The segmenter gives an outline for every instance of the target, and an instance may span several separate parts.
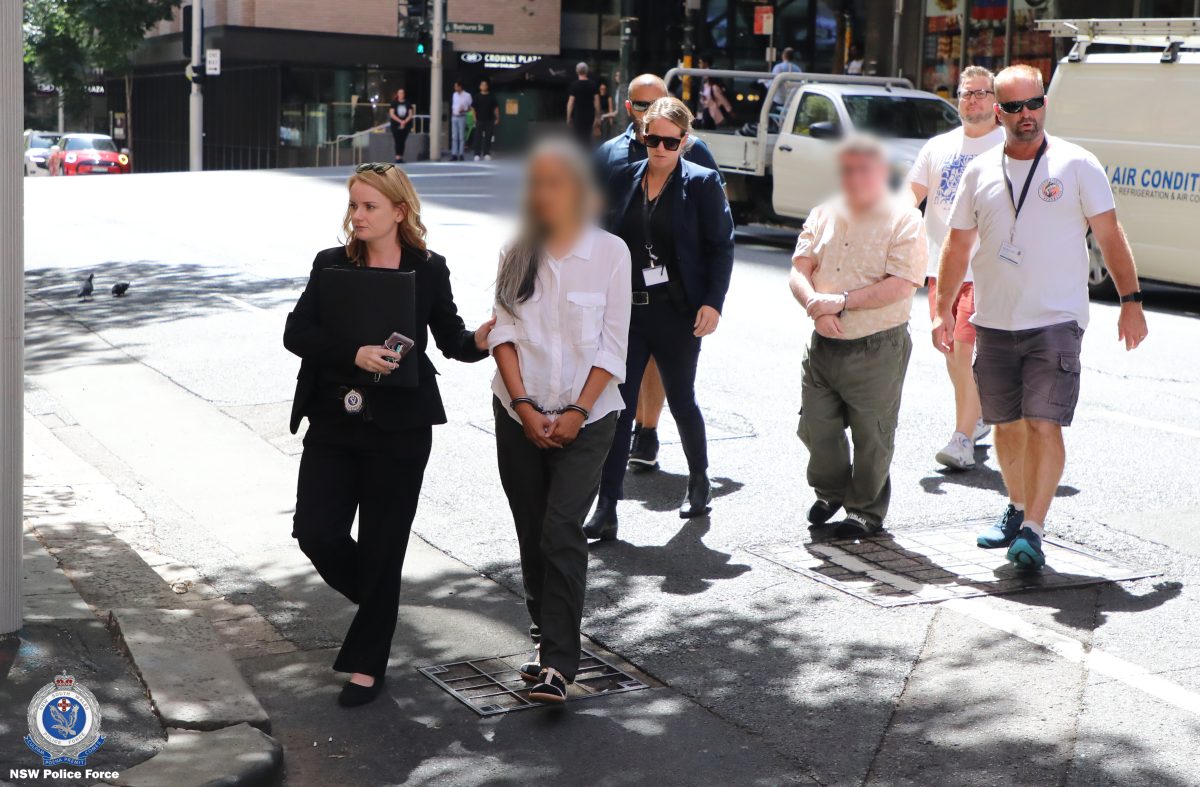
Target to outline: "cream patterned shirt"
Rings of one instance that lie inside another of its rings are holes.
[[[920,286],[925,279],[928,251],[923,221],[919,212],[894,198],[887,199],[875,209],[865,214],[852,216],[838,197],[823,204],[812,211],[800,232],[793,257],[811,257],[815,262],[812,278],[813,287],[820,293],[834,294],[861,289],[883,280],[888,276],[896,276]],[[912,305],[912,293],[906,297],[881,308],[846,311],[840,319],[845,339],[857,339],[908,323]]]

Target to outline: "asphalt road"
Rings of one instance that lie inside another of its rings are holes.
[[[400,680],[391,693],[415,743],[387,750],[387,732],[365,733],[350,783],[496,783],[556,775],[587,783],[781,783],[912,785],[1191,785],[1200,783],[1200,589],[1200,485],[1193,458],[1200,440],[1200,294],[1148,287],[1150,338],[1136,353],[1117,345],[1115,304],[1095,302],[1084,346],[1081,402],[1067,439],[1068,465],[1047,525],[1050,534],[1161,574],[1152,579],[934,605],[880,609],[755,556],[750,547],[806,540],[805,452],[796,435],[801,355],[811,327],[786,288],[792,232],[752,227],[739,235],[734,280],[719,331],[705,341],[697,391],[709,425],[716,499],[711,517],[684,523],[673,513],[687,481],[683,457],[666,418],[662,471],[627,482],[620,541],[593,549],[584,633],[664,683],[680,723],[655,722],[653,703],[609,697],[604,724],[566,729],[523,721],[477,722],[469,712],[441,702],[426,683]],[[195,567],[218,589],[257,611],[303,654],[250,654],[240,661],[289,746],[289,784],[322,784],[333,761],[299,748],[326,713],[334,679],[322,673],[347,610],[317,588],[287,538],[299,441],[285,430],[297,361],[281,347],[282,325],[318,250],[338,243],[346,169],[29,181],[26,190],[27,380],[32,399],[58,407],[89,434],[79,447],[104,473],[129,481],[129,495],[152,521],[121,533],[130,543]],[[428,566],[437,560],[519,591],[516,542],[496,476],[488,386],[494,368],[435,359],[451,423],[438,429],[416,533],[434,549],[414,569],[392,663],[475,657],[519,641],[520,605],[489,582],[473,591],[493,603],[444,628],[448,593]],[[995,459],[985,439],[973,473],[944,473],[932,459],[952,430],[951,388],[931,342],[923,290],[913,309],[914,346],[898,431],[889,528],[898,533],[998,514],[1003,504]],[[518,178],[504,165],[412,165],[432,248],[448,257],[460,310],[472,325],[487,318],[498,249],[510,231]],[[508,754],[526,733],[536,738],[535,767]],[[72,296],[87,272],[96,272],[97,297],[81,303]],[[576,758],[579,735],[607,753]],[[105,294],[118,280],[133,282],[125,299]],[[505,623],[493,633],[482,609]],[[576,749],[557,749],[559,733]]]

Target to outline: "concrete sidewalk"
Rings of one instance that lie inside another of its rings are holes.
[[[391,658],[387,698],[352,712],[334,704],[343,678],[329,669],[354,608],[320,580],[291,540],[287,493],[294,485],[296,462],[231,418],[139,364],[88,367],[87,374],[49,392],[35,383],[30,393],[30,445],[47,477],[37,482],[47,490],[68,488],[98,520],[88,529],[47,519],[43,527],[57,555],[90,597],[115,609],[119,624],[137,626],[150,675],[166,676],[169,666],[209,661],[212,655],[189,630],[190,653],[169,641],[185,629],[162,621],[165,615],[187,616],[187,625],[208,622],[260,701],[272,736],[282,744],[288,785],[369,784],[504,784],[551,778],[586,784],[707,783],[779,785],[816,783],[760,738],[647,676],[658,688],[582,701],[564,711],[533,709],[483,720],[417,671],[420,666],[519,652],[528,647],[526,610],[519,596],[414,536],[408,553],[399,625]],[[153,394],[153,407],[117,395],[108,385],[131,386]],[[195,438],[193,451],[181,451],[179,441],[161,439],[174,425]],[[195,730],[221,726],[193,706],[187,723]],[[159,521],[189,521],[188,537]],[[242,711],[225,706],[215,714],[223,719]],[[86,409],[78,422],[72,410],[77,402]]]

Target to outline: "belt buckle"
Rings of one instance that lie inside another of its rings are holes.
[[[649,305],[649,299],[650,297],[649,292],[641,291],[634,291],[632,294],[632,304],[635,305],[643,305],[641,306]]]

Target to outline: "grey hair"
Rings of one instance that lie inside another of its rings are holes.
[[[532,297],[545,252],[544,245],[547,230],[534,214],[531,191],[531,177],[534,162],[545,157],[551,157],[564,163],[575,179],[578,187],[578,200],[575,207],[584,223],[592,221],[599,203],[599,194],[594,180],[595,174],[591,160],[573,139],[558,137],[549,137],[537,143],[529,154],[526,166],[525,187],[517,236],[504,252],[495,284],[495,305],[515,316],[515,307]]]
[[[848,136],[837,145],[836,154],[839,159],[846,156],[862,155],[873,158],[885,163],[889,160],[886,145],[876,136],[865,133],[855,133]]]
[[[575,68],[577,75],[586,75],[589,70],[587,63],[583,62],[579,62]]]

